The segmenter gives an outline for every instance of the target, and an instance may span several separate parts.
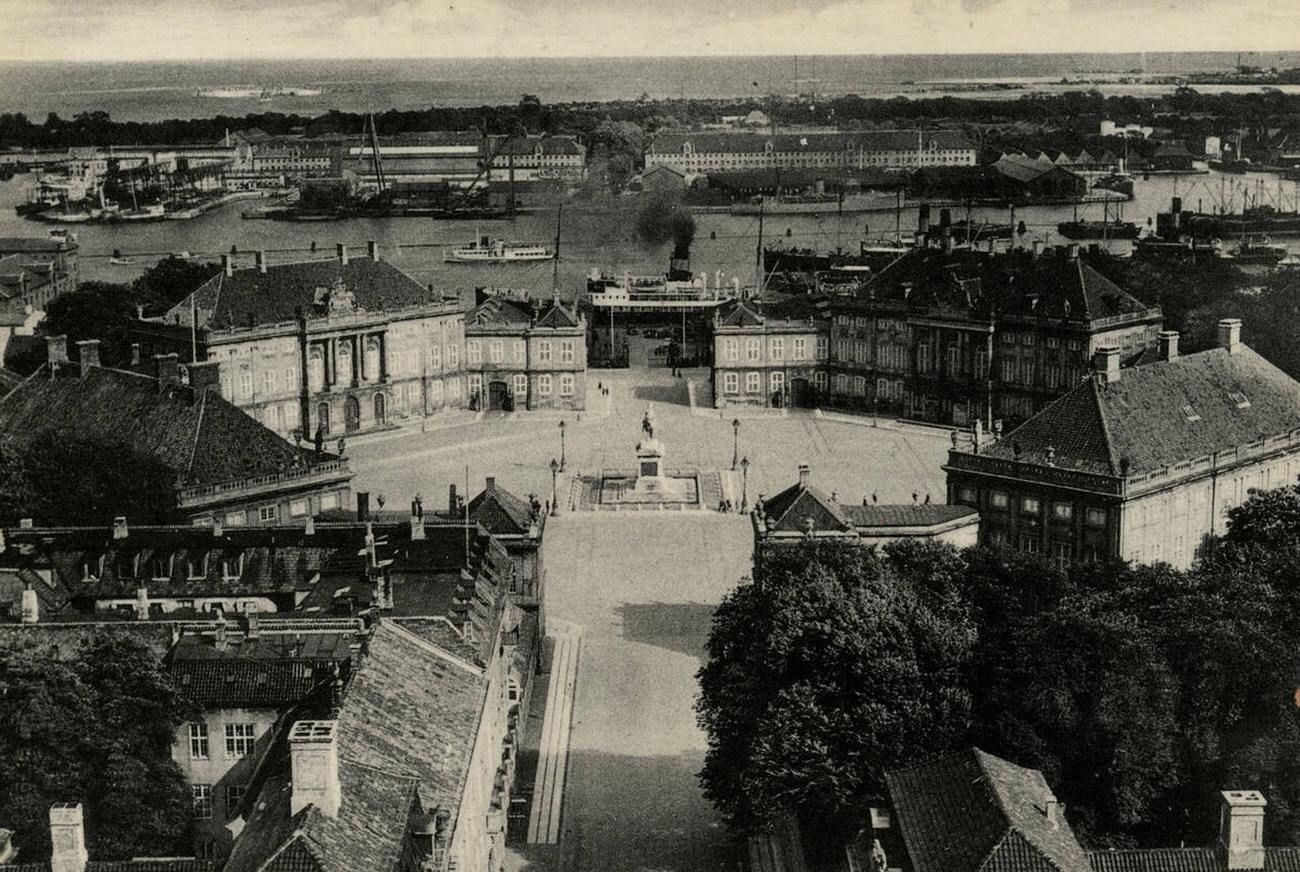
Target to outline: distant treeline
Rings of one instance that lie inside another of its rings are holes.
[[[783,125],[830,125],[848,129],[870,126],[960,125],[983,139],[991,129],[994,140],[1000,128],[1079,136],[1096,135],[1100,119],[1108,118],[1123,123],[1141,123],[1163,128],[1191,143],[1207,134],[1235,134],[1238,128],[1300,130],[1300,97],[1276,92],[1207,95],[1184,88],[1176,93],[1155,97],[1105,96],[1094,90],[993,100],[953,97],[880,99],[848,95],[817,100],[782,98],[648,100],[544,105],[535,97],[525,97],[517,106],[441,107],[409,111],[388,110],[374,116],[381,136],[413,131],[479,129],[493,135],[520,131],[576,134],[601,140],[601,126],[634,124],[647,134],[666,126],[690,126],[760,109]],[[268,113],[156,122],[113,121],[107,112],[94,111],[64,119],[52,113],[39,123],[20,113],[0,114],[0,148],[49,149],[95,145],[213,143],[230,131],[256,127],[272,135],[298,134],[361,133],[365,120],[363,114],[334,111],[312,117],[296,114]]]

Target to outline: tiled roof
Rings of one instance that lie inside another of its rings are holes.
[[[306,658],[277,660],[254,660],[238,658],[202,659],[173,659],[169,669],[174,685],[181,694],[203,708],[256,708],[287,709],[301,702],[315,692],[327,693],[335,682],[343,680],[342,664],[337,660],[310,660]]]
[[[124,444],[138,452],[153,456],[175,472],[180,485],[221,483],[285,471],[314,463],[315,454],[296,448],[211,390],[198,397],[185,387],[161,391],[156,379],[115,369],[93,367],[81,376],[73,372],[52,379],[38,374],[0,400],[0,438],[23,442],[48,433],[73,434]]]
[[[60,579],[52,573],[49,582],[40,574],[30,569],[13,570],[3,569],[0,573],[0,617],[4,616],[7,611],[11,619],[18,620],[21,615],[21,599],[23,591],[29,586],[36,592],[39,612],[42,619],[46,619],[51,615],[60,611],[68,605],[69,599],[68,591],[62,584]]]
[[[556,300],[551,300],[539,315],[535,327],[540,328],[559,329],[579,327],[579,318],[575,311],[571,312]]]
[[[826,151],[841,151],[861,148],[866,151],[915,151],[919,148],[928,150],[931,146],[942,150],[975,148],[961,131],[938,130],[919,133],[914,130],[878,130],[849,133],[821,132],[773,134],[749,133],[661,133],[656,136],[649,150],[651,154],[681,153],[685,143],[689,142],[696,153],[760,153],[765,151],[768,142],[772,142],[774,152]]]
[[[1040,771],[1024,768],[975,749],[949,753],[929,761],[886,773],[886,782],[914,872],[1090,872],[1088,858],[1064,820],[1054,824],[1046,815],[1046,801],[1054,797]]]
[[[323,312],[350,293],[352,298],[343,308],[376,312],[421,304],[442,302],[442,295],[391,264],[353,253],[345,266],[338,258],[267,266],[265,273],[255,268],[235,270],[230,277],[221,272],[193,292],[199,314],[199,326],[214,329],[259,325],[293,321],[299,308],[309,316]],[[167,323],[190,324],[191,301],[188,297],[163,316]]]
[[[1127,849],[1121,850],[1100,850],[1087,852],[1093,872],[1221,872],[1222,868],[1213,849],[1197,847],[1177,848]]]
[[[1117,476],[1126,462],[1129,474],[1143,473],[1300,429],[1300,386],[1286,374],[1243,345],[1234,354],[1220,348],[1124,370],[1117,381],[1104,385],[1090,379],[1048,406],[1011,433],[980,452],[997,458],[1014,459],[1018,448],[1021,462],[1046,464],[1048,447],[1053,448],[1055,466]]]
[[[770,533],[806,533],[811,528],[813,532],[835,533],[884,531],[893,528],[930,527],[967,517],[974,519],[977,513],[969,507],[933,504],[877,505],[860,505],[838,502],[816,487],[796,484],[764,502],[765,524]]]
[[[466,315],[466,327],[471,328],[476,325],[491,326],[516,326],[527,327],[532,323],[533,313],[523,303],[501,296],[490,296]]]
[[[876,529],[902,527],[926,527],[945,523],[968,517],[973,519],[977,512],[968,506],[932,504],[874,505],[844,504],[841,510],[855,527]]]
[[[528,503],[514,494],[490,481],[488,486],[470,502],[468,507],[471,518],[490,533],[500,535],[527,535],[534,522],[534,512]]]

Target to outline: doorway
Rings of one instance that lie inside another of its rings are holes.
[[[345,429],[347,433],[355,432],[360,429],[360,409],[358,400],[354,397],[348,397],[345,402],[344,407]]]
[[[507,404],[508,392],[506,382],[502,381],[493,381],[489,383],[488,394],[489,410],[505,410]]]

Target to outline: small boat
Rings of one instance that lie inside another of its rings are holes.
[[[1289,256],[1289,251],[1285,247],[1272,244],[1267,236],[1258,239],[1248,238],[1231,247],[1224,255],[1225,258],[1239,264],[1272,266],[1280,263]]]
[[[478,264],[495,264],[548,261],[554,258],[554,250],[544,244],[493,240],[489,236],[480,234],[473,242],[451,249],[444,253],[444,262],[449,263]]]
[[[169,257],[175,259],[187,260],[193,258],[193,254],[187,250],[182,250],[169,253]]]
[[[128,257],[112,256],[108,260],[109,265],[121,266],[125,266],[134,264],[134,260]]]

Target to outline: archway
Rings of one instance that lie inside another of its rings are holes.
[[[376,425],[382,425],[386,423],[386,396],[382,393],[376,393],[373,398],[374,418]]]
[[[489,405],[489,410],[504,410],[506,405],[508,396],[507,384],[503,381],[493,381],[489,383],[488,397]]]

